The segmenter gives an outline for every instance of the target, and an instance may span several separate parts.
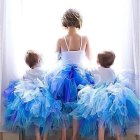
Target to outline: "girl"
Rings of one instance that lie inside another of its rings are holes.
[[[46,79],[49,85],[50,91],[54,97],[54,98],[62,101],[63,105],[62,111],[64,116],[63,118],[64,124],[63,122],[62,135],[62,140],[66,140],[66,128],[68,124],[69,120],[69,115],[67,114],[71,111],[71,107],[66,107],[66,103],[76,102],[77,100],[78,86],[81,85],[94,84],[94,81],[92,75],[87,71],[85,66],[84,65],[84,60],[88,58],[89,60],[90,58],[90,49],[88,39],[86,36],[82,36],[77,33],[77,29],[80,29],[82,25],[82,19],[78,11],[77,11],[73,9],[68,9],[64,14],[62,20],[62,25],[67,29],[68,33],[68,34],[58,40],[56,50],[60,57],[61,65],[50,74],[49,78]],[[78,126],[77,120],[73,117],[73,133],[72,140],[77,140],[77,136]]]
[[[5,126],[10,128],[10,129],[14,130],[18,128],[22,128],[28,131],[29,128],[34,125],[35,126],[36,140],[41,140],[40,127],[41,129],[42,127],[44,136],[43,135],[43,140],[47,140],[47,132],[53,128],[54,129],[59,125],[58,122],[61,122],[61,103],[58,101],[54,100],[48,90],[47,86],[44,86],[43,82],[44,73],[41,69],[40,67],[41,59],[40,55],[33,51],[28,51],[26,55],[25,60],[26,63],[30,68],[23,77],[23,79],[15,81],[12,81],[9,86],[4,92],[5,102],[6,107],[5,110]]]
[[[98,131],[98,140],[104,140],[104,136],[105,130],[106,129],[110,136],[115,136],[116,140],[120,140],[121,139],[121,135],[125,134],[127,128],[131,125],[137,123],[140,115],[139,110],[140,105],[140,101],[136,96],[133,90],[126,86],[124,82],[117,79],[114,72],[110,67],[113,63],[115,58],[115,54],[112,52],[108,51],[104,51],[104,52],[98,54],[97,62],[99,66],[97,70],[93,71],[93,74],[97,76],[94,77],[98,77],[96,81],[97,82],[95,86],[87,86],[82,89],[79,93],[79,98],[80,98],[75,109],[71,114],[72,115],[76,117],[81,118],[81,127],[85,129],[81,129],[81,134],[87,137],[92,137],[96,136]]]

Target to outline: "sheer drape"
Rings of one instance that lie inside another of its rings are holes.
[[[128,64],[127,60],[128,56],[132,55],[132,37],[131,35],[133,31],[132,26],[132,9],[131,0],[112,0],[84,1],[73,1],[75,0],[67,1],[61,0],[58,2],[54,0],[49,2],[45,0],[6,0],[6,44],[5,53],[8,59],[13,58],[12,62],[10,64],[6,63],[6,67],[11,68],[11,72],[7,76],[11,80],[13,75],[13,77],[22,75],[25,69],[24,62],[24,55],[27,49],[34,49],[38,51],[43,54],[44,58],[44,64],[48,67],[53,61],[52,57],[53,53],[56,43],[57,37],[64,35],[65,31],[61,26],[61,18],[65,10],[69,8],[74,8],[78,9],[83,16],[83,27],[80,33],[88,35],[93,52],[93,63],[96,64],[96,55],[98,51],[110,49],[115,51],[117,57],[114,65],[116,70],[126,67],[132,68],[133,62],[132,58]]]
[[[0,94],[2,90],[2,81],[3,75],[2,71],[3,61],[3,51],[5,40],[5,34],[4,29],[5,31],[4,26],[5,28],[4,23],[5,23],[4,20],[5,12],[4,14],[5,5],[4,0],[1,0],[0,3]],[[1,127],[2,120],[2,116],[1,115],[2,113],[1,114],[2,111],[2,103],[1,105],[2,101],[1,94],[0,95],[0,125]]]
[[[139,0],[134,0],[132,1],[131,2],[132,14],[131,16],[132,32],[130,32],[131,37],[130,38],[130,45],[132,49],[131,53],[132,57],[132,65],[131,63],[132,68],[135,73],[136,74],[140,74],[140,34],[139,36],[140,30],[140,4]],[[139,96],[140,99],[140,75],[139,78],[138,77],[135,83],[135,88],[137,96]],[[140,135],[140,121],[137,126],[133,127],[129,130],[131,133],[138,134]],[[127,60],[127,61],[128,62],[130,59]]]
[[[91,48],[92,46],[93,60],[93,67],[96,63],[96,54],[100,51],[109,49],[114,51],[116,55],[116,61],[115,59],[114,69],[118,72],[124,69],[128,69],[132,70],[136,73],[140,73],[139,56],[139,32],[138,11],[139,9],[138,4],[139,0],[89,0],[77,1],[73,0],[69,1],[61,0],[58,1],[54,0],[49,1],[43,0],[1,0],[0,18],[2,18],[0,21],[0,26],[2,27],[0,31],[0,35],[5,35],[5,37],[1,39],[0,62],[1,75],[4,75],[0,81],[2,83],[2,87],[1,91],[6,87],[10,80],[22,77],[23,74],[27,68],[24,62],[24,58],[25,52],[29,49],[33,49],[37,51],[43,55],[43,64],[45,69],[51,66],[54,62],[54,51],[56,44],[57,38],[65,34],[65,30],[61,26],[61,18],[65,10],[69,8],[75,8],[80,11],[83,16],[83,27],[81,31],[80,31],[83,35],[87,35],[89,38]],[[140,97],[139,86],[138,80],[136,84],[137,89],[137,93]],[[3,27],[4,22],[3,20],[3,14],[5,19],[5,26]],[[5,10],[5,15],[3,12],[3,7]],[[2,3],[5,2],[5,7]]]

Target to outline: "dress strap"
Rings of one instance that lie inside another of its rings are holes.
[[[80,38],[80,51],[82,48],[82,35]]]
[[[66,40],[65,35],[64,37],[65,43],[68,51],[69,51],[69,47]]]

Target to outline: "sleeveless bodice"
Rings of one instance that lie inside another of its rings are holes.
[[[25,79],[32,80],[33,81],[39,79],[39,80],[43,80],[43,76],[44,72],[42,71],[40,67],[36,67],[36,68],[28,70],[29,71],[26,71],[25,75],[22,77]]]
[[[81,65],[83,63],[84,59],[85,57],[86,59],[85,52],[81,50],[77,51],[66,51],[61,53],[61,59],[63,64],[72,64]]]
[[[97,77],[98,80],[96,80],[100,83],[104,83],[108,84],[109,83],[114,82],[115,78],[116,78],[115,73],[111,68],[105,68],[101,66],[99,67],[93,71],[94,76]]]
[[[86,59],[85,50],[82,50],[82,36],[81,39],[79,50],[75,51],[71,51],[69,50],[69,46],[68,45],[65,36],[64,38],[66,44],[67,50],[68,51],[62,51],[61,54],[61,58],[62,64],[66,65],[69,64],[73,64],[82,66],[84,63]]]

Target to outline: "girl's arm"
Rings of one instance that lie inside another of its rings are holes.
[[[86,46],[85,50],[87,58],[90,60],[91,60],[91,49],[89,43],[89,41],[87,37],[85,37],[86,41]]]
[[[56,51],[57,53],[61,53],[61,40],[60,38],[57,42]]]
[[[61,52],[61,40],[60,38],[57,42],[56,50],[55,51],[57,55],[57,60],[60,60],[61,58],[60,54]]]

